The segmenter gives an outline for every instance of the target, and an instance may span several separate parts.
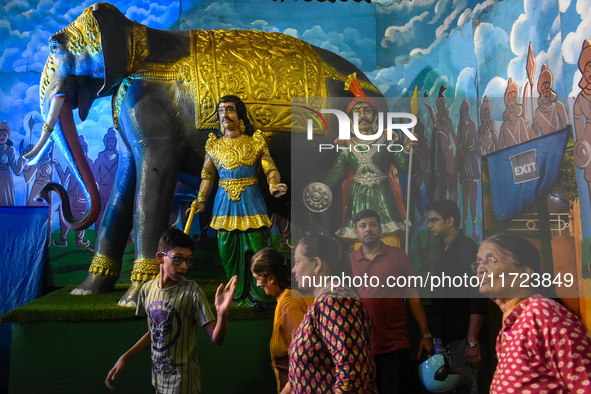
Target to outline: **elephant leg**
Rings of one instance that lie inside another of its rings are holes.
[[[131,284],[128,290],[118,302],[119,306],[136,307],[140,289],[145,282],[156,278],[160,271],[160,267],[156,259],[159,239],[168,227],[169,215],[180,168],[180,148],[171,141],[158,141],[152,144],[147,139],[142,152],[135,151],[137,163],[142,157],[142,164],[137,166],[137,180],[136,209],[134,215],[134,232],[136,248],[136,257],[131,274]],[[159,133],[167,133],[160,126]]]
[[[90,265],[88,275],[84,282],[70,293],[76,295],[82,295],[106,293],[114,290],[115,283],[120,275],[123,255],[127,240],[131,231],[134,206],[135,182],[136,175],[134,158],[131,152],[127,149],[120,154],[120,161],[113,189],[103,219],[103,224],[99,227],[95,249],[95,254]]]

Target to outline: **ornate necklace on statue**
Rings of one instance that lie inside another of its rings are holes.
[[[250,166],[255,164],[257,160],[257,152],[258,150],[254,140],[244,134],[235,138],[230,138],[224,137],[218,138],[208,151],[209,154],[217,168],[221,167],[227,170],[231,170],[244,165]]]

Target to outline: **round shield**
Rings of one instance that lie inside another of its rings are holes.
[[[576,142],[573,147],[574,159],[575,165],[579,168],[583,169],[587,167],[591,161],[591,145],[587,140],[581,139]]]
[[[304,189],[303,196],[304,203],[309,210],[313,212],[322,212],[326,210],[330,207],[333,198],[332,193],[329,187],[321,182],[315,182],[310,184]]]

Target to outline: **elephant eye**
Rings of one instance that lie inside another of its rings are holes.
[[[49,41],[49,45],[50,53],[53,54],[57,51],[59,44],[57,41],[58,40],[51,40]]]

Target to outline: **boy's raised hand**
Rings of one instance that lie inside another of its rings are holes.
[[[235,274],[226,285],[224,289],[223,283],[218,286],[215,297],[215,306],[218,314],[224,314],[228,312],[231,306],[236,287],[237,277]]]

